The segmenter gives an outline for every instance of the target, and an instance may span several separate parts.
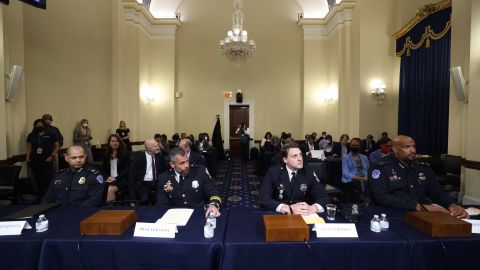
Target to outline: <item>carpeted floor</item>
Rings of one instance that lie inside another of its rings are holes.
[[[224,200],[224,205],[221,207],[229,209],[237,207],[252,208],[256,208],[255,203],[258,198],[258,191],[260,183],[259,178],[254,174],[255,162],[244,162],[239,159],[233,159],[229,161],[220,161],[215,179],[217,185],[217,189],[221,192],[222,199]]]

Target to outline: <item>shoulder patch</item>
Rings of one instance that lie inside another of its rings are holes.
[[[102,175],[100,173],[98,176],[97,174],[96,180],[101,184],[103,184],[104,180]]]
[[[372,171],[371,175],[372,179],[378,179],[380,176],[381,172],[378,170],[376,169]]]

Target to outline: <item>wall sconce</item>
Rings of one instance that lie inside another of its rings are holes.
[[[384,100],[386,95],[385,86],[381,85],[379,85],[372,89],[371,93],[371,97],[375,104],[382,104]]]

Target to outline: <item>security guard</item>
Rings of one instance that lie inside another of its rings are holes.
[[[394,139],[393,146],[393,153],[385,157],[375,164],[370,170],[368,179],[370,190],[376,203],[383,205],[411,211],[441,211],[463,219],[468,216],[464,208],[454,202],[444,190],[438,182],[435,175],[427,163],[419,162],[415,161],[416,151],[416,146],[414,140],[407,136],[400,136]]]
[[[290,143],[283,146],[281,151],[284,165],[272,167],[268,170],[264,178],[260,189],[259,204],[266,209],[288,214],[298,214],[307,215],[309,214],[323,212],[327,203],[329,203],[329,198],[315,173],[311,168],[303,166],[303,160],[302,153],[298,145],[294,143]]]
[[[222,201],[215,187],[215,183],[210,176],[206,167],[199,165],[190,165],[187,154],[181,148],[174,148],[170,151],[169,156],[171,169],[161,174],[157,186],[157,205],[166,205],[178,207],[202,207],[206,204],[210,204],[205,215],[213,214],[216,217],[220,215],[219,208]]]
[[[49,190],[43,199],[44,202],[59,202],[64,205],[95,206],[101,206],[104,187],[104,182],[103,177],[99,171],[87,168],[85,165],[86,159],[86,155],[83,148],[80,146],[71,146],[67,151],[65,158],[70,167],[59,171],[54,177],[50,184]]]

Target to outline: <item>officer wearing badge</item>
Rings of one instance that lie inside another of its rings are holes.
[[[157,205],[166,205],[178,207],[202,207],[208,203],[206,215],[212,214],[216,217],[220,216],[220,205],[222,201],[215,187],[215,183],[204,166],[198,165],[190,165],[187,154],[181,148],[174,148],[169,152],[169,157],[171,169],[161,174],[157,186]]]
[[[259,204],[264,208],[287,214],[299,214],[306,215],[323,212],[327,203],[329,202],[329,198],[314,171],[308,167],[304,167],[302,153],[300,147],[294,143],[290,143],[283,146],[281,152],[284,165],[271,167],[267,172],[260,187]]]
[[[65,158],[66,162],[69,164],[69,168],[60,171],[53,177],[48,190],[43,199],[44,202],[58,202],[64,205],[95,206],[100,206],[102,202],[104,186],[104,182],[103,177],[99,171],[85,167],[86,159],[86,155],[84,149],[80,146],[71,146],[67,151]]]
[[[467,213],[463,207],[455,203],[444,190],[438,182],[434,173],[426,163],[418,162],[415,160],[416,152],[416,148],[414,140],[407,136],[400,136],[393,141],[393,154],[386,156],[374,165],[372,167],[369,173],[368,180],[369,186],[375,202],[379,204],[411,211],[441,211],[460,218],[468,217]]]

